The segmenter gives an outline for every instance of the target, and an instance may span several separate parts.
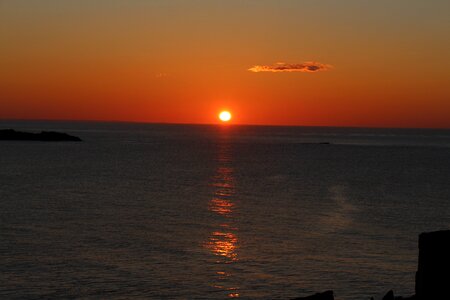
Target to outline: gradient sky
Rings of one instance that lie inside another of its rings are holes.
[[[237,124],[403,127],[450,127],[450,0],[377,0],[269,1],[265,0],[227,1],[136,0],[118,1],[113,0],[47,1],[0,0],[0,119],[54,119],[192,123],[215,123],[220,109],[228,109],[234,113],[233,122]],[[248,69],[265,71],[255,73]]]

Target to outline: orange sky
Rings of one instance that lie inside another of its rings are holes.
[[[228,109],[234,113],[233,123],[239,124],[402,127],[450,127],[450,17],[450,1],[391,0],[379,1],[350,0],[346,1],[211,1],[137,1],[86,1],[38,1],[4,0],[0,2],[0,119],[42,119],[109,120],[184,123],[215,123],[220,109]],[[258,67],[266,72],[253,72],[248,69]]]

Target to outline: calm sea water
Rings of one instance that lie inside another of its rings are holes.
[[[33,130],[53,130],[64,131],[82,137],[83,143],[0,142],[0,299],[85,298],[127,299],[132,298],[175,299],[223,299],[233,297],[248,299],[287,299],[333,288],[337,299],[349,300],[380,296],[392,288],[399,295],[413,295],[418,250],[417,239],[419,232],[450,228],[450,130],[428,130],[225,126],[161,125],[102,123],[2,122],[0,127]]]

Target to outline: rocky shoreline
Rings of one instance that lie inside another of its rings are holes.
[[[407,297],[395,296],[391,289],[381,300],[439,300],[450,299],[450,292],[448,289],[450,286],[450,230],[444,230],[435,232],[421,233],[419,236],[419,250],[418,269],[416,273],[415,294]],[[334,300],[334,296],[333,291],[329,290],[322,293],[319,293],[305,297],[295,298],[291,300]],[[375,300],[372,296],[371,300]]]

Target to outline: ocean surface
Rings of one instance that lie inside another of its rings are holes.
[[[84,298],[88,299],[224,299],[233,297],[245,299],[288,299],[330,289],[334,290],[336,299],[351,300],[380,297],[390,289],[403,296],[413,294],[418,251],[418,233],[450,228],[450,130],[238,126],[172,125],[78,122],[33,122],[1,121],[0,127],[33,131],[56,130],[79,136],[84,142],[46,142],[0,141],[0,299]]]

